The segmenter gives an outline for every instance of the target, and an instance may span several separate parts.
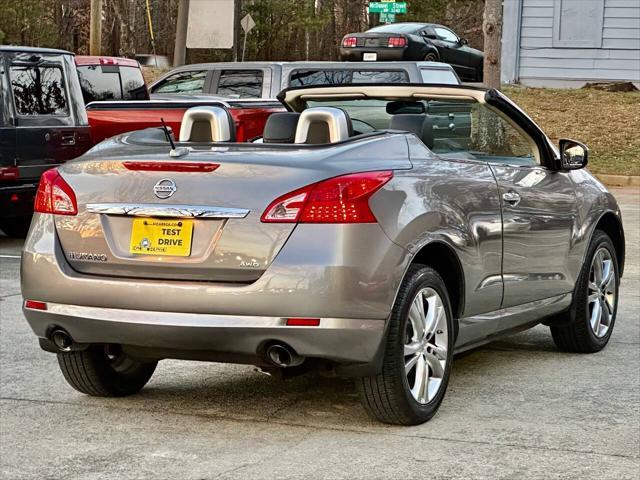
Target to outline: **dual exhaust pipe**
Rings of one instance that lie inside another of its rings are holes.
[[[281,368],[285,368],[294,367],[300,365],[304,362],[305,358],[297,354],[291,347],[284,343],[275,342],[268,345],[264,352],[265,359],[272,365]],[[69,352],[75,349],[77,346],[70,334],[61,328],[56,328],[50,333],[49,337],[51,341],[60,352]]]

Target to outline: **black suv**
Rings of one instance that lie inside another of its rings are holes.
[[[89,126],[72,53],[60,50],[13,46],[0,46],[0,229],[9,236],[23,236],[28,228],[33,209],[33,200],[41,174],[46,170],[84,153],[91,145]]]

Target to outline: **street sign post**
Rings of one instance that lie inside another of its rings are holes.
[[[251,15],[248,14],[240,20],[240,24],[244,32],[244,37],[242,54],[241,61],[244,61],[246,47],[247,35],[256,25],[256,24]]]

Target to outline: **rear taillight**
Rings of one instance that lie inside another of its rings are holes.
[[[342,43],[342,47],[351,48],[356,47],[357,45],[357,41],[356,37],[344,37]]]
[[[13,166],[11,167],[0,167],[0,180],[11,180],[19,178],[19,171],[18,167]]]
[[[392,171],[376,171],[345,175],[325,180],[299,189],[282,196],[272,202],[263,214],[261,220],[265,222],[292,223],[375,223],[376,219],[369,206],[369,198],[393,177]]]
[[[404,37],[389,37],[388,42],[388,47],[405,47],[407,43],[406,38]]]
[[[34,207],[35,212],[63,215],[77,215],[77,203],[75,195],[72,189],[60,175],[57,169],[54,168],[46,171],[42,174],[36,195]]]

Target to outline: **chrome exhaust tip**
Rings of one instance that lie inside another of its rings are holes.
[[[62,352],[68,352],[72,350],[74,342],[71,336],[65,331],[61,329],[57,329],[52,332],[50,336],[51,340],[58,349]]]
[[[305,358],[299,355],[291,348],[284,344],[273,344],[268,346],[265,352],[266,358],[272,365],[282,368],[286,368],[296,366],[302,364]]]

